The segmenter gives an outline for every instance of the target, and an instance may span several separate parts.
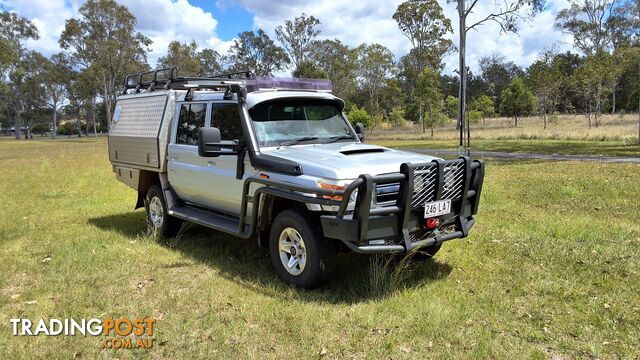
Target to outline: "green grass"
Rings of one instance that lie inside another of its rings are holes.
[[[489,162],[478,221],[469,238],[447,243],[432,262],[414,263],[408,277],[391,293],[372,291],[369,285],[369,257],[350,254],[340,256],[338,277],[332,284],[317,291],[300,291],[277,280],[265,252],[252,241],[242,241],[193,225],[178,240],[158,241],[141,235],[145,225],[142,210],[133,211],[136,193],[116,181],[108,163],[105,139],[58,141],[0,141],[0,352],[3,358],[70,358],[75,354],[87,358],[147,356],[153,358],[280,358],[288,356],[341,358],[640,358],[640,275],[640,200],[639,166],[567,162]],[[156,343],[150,351],[102,350],[97,337],[11,337],[9,318],[157,317]]]
[[[569,140],[472,140],[472,150],[481,151],[512,152],[519,153],[553,154],[574,155],[622,156],[635,157],[640,157],[640,145],[629,144],[623,141],[591,141]],[[459,142],[455,140],[379,140],[375,139],[370,142],[384,146],[400,148],[420,148],[450,150],[457,150],[459,146]]]

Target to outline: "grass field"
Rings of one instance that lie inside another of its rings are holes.
[[[640,157],[640,145],[628,144],[618,141],[590,141],[568,140],[473,140],[471,146],[473,151],[489,151],[519,153],[550,154],[577,155],[616,156],[629,157]],[[373,139],[369,141],[386,147],[402,148],[452,150],[458,150],[459,146],[459,142],[455,140],[379,140]]]
[[[488,151],[537,153],[552,154],[619,156],[640,156],[640,146],[637,141],[638,137],[638,115],[634,114],[622,116],[604,115],[598,127],[588,128],[585,117],[580,115],[562,115],[555,124],[550,124],[547,129],[543,129],[541,119],[534,117],[521,119],[517,128],[513,127],[513,120],[508,118],[486,119],[485,124],[471,124],[472,149]],[[373,134],[367,134],[369,141],[385,146],[411,148],[454,149],[458,149],[459,133],[453,126],[446,126],[436,128],[432,139],[429,128],[425,134],[415,126],[403,127],[405,128],[374,129]]]
[[[312,358],[640,358],[640,200],[640,167],[632,165],[565,162],[489,162],[478,221],[469,238],[447,243],[432,262],[414,263],[407,279],[389,293],[374,292],[369,283],[369,257],[350,254],[340,256],[338,277],[332,284],[316,291],[299,291],[280,282],[272,271],[265,251],[254,242],[243,242],[197,226],[189,227],[180,238],[161,242],[142,235],[145,221],[142,210],[132,211],[136,193],[116,181],[108,162],[105,139],[17,141],[0,139],[0,353],[2,358],[126,358],[145,356],[152,358]],[[12,337],[9,319],[123,317],[153,316],[157,321],[154,347],[149,350],[102,350],[100,337]]]

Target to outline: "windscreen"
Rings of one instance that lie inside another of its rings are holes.
[[[261,103],[253,107],[249,112],[261,147],[301,144],[320,143],[340,141],[355,141],[356,137],[336,104],[330,101],[306,100],[278,100]]]

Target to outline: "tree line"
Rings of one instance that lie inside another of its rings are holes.
[[[559,52],[554,48],[544,49],[529,67],[522,68],[498,53],[480,59],[478,73],[465,71],[465,107],[460,104],[460,73],[443,74],[445,56],[457,50],[447,36],[454,31],[437,0],[408,0],[400,5],[392,16],[413,47],[398,60],[386,46],[375,43],[351,47],[336,39],[321,39],[320,20],[304,13],[277,26],[275,40],[262,30],[240,32],[226,54],[198,46],[197,42],[171,42],[165,55],[158,59],[157,67],[178,66],[180,76],[210,76],[228,71],[251,71],[258,76],[269,76],[289,70],[294,77],[331,79],[336,95],[344,99],[350,120],[362,122],[372,131],[383,124],[399,127],[410,121],[419,124],[424,132],[458,117],[461,108],[472,123],[497,115],[513,117],[515,127],[522,116],[537,114],[545,128],[557,119],[557,113],[585,114],[587,126],[599,126],[601,113],[636,112],[640,104],[640,2],[633,0],[571,0],[569,7],[560,11],[555,20],[555,27],[573,37],[574,51]],[[24,129],[25,137],[30,138],[33,132],[87,134],[108,129],[116,97],[126,74],[152,69],[147,60],[151,39],[135,30],[137,20],[126,8],[112,0],[89,0],[81,6],[78,17],[67,20],[59,39],[61,52],[47,57],[24,46],[28,39],[38,39],[38,29],[29,21],[12,12],[0,12],[0,121],[4,128]],[[507,0],[502,10],[476,23],[464,25],[464,32],[477,29],[485,20],[499,23],[502,32],[517,32],[517,20],[543,10],[541,1]],[[457,0],[460,16],[466,18],[477,1],[466,7],[463,1]],[[73,120],[58,128],[60,112]]]

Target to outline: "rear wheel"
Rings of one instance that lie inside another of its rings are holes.
[[[166,238],[175,236],[179,230],[182,223],[181,220],[169,215],[167,209],[166,202],[160,187],[156,185],[152,185],[147,192],[145,199],[145,207],[147,218],[147,226],[149,233],[154,234],[154,233]]]
[[[288,209],[283,211],[276,216],[272,225],[269,240],[269,245],[272,264],[276,272],[281,279],[296,286],[309,289],[317,287],[329,280],[335,266],[336,249],[334,241],[322,237],[322,231],[317,219],[299,210]]]

